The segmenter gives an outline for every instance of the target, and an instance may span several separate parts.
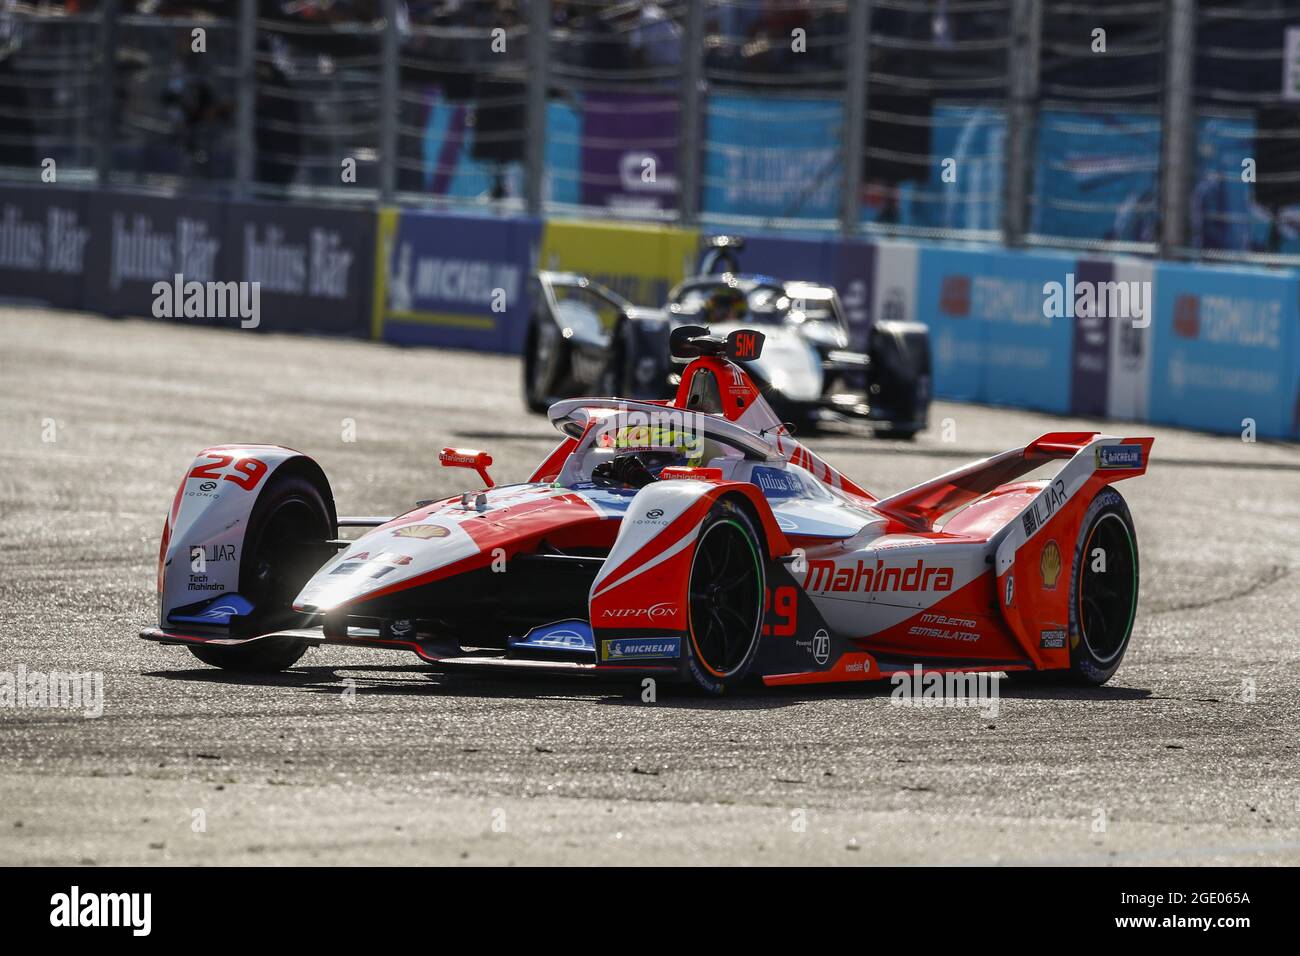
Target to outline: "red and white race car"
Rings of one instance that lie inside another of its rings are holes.
[[[222,445],[201,452],[182,481],[165,524],[158,569],[160,622],[141,637],[186,646],[203,662],[231,669],[272,671],[290,667],[313,645],[339,644],[408,649],[439,668],[503,668],[533,672],[680,679],[717,693],[750,679],[777,685],[880,679],[918,664],[927,671],[1051,671],[1096,685],[1116,672],[1131,635],[1138,595],[1138,551],[1131,515],[1113,482],[1144,474],[1153,439],[1057,432],[885,498],[877,498],[790,436],[737,362],[761,353],[762,334],[741,329],[724,340],[697,326],[673,331],[673,355],[691,360],[671,402],[583,398],[555,403],[548,415],[564,438],[523,484],[493,487],[486,453],[445,448],[441,463],[479,473],[465,492],[392,517],[337,517],[328,481],[314,460],[290,449],[255,445]],[[1021,480],[1054,460],[1064,463],[1047,479]],[[340,527],[367,528],[355,541],[338,539]]]

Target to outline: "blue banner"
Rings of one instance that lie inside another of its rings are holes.
[[[707,101],[702,209],[707,213],[785,218],[836,218],[838,211],[841,174],[839,141],[842,134],[843,112],[841,104],[833,98],[820,99],[712,94]]]
[[[386,209],[379,214],[374,307],[374,337],[399,344],[448,346],[502,352],[520,352],[528,318],[529,278],[533,270],[542,225],[535,219],[502,219]]]
[[[1046,315],[1044,287],[1049,282],[1064,283],[1075,264],[1072,257],[925,247],[921,248],[916,315],[931,328],[935,391],[939,397],[1017,406],[1062,413],[1070,408],[1072,319]]]
[[[1154,421],[1224,432],[1242,432],[1246,418],[1255,421],[1258,436],[1294,436],[1296,431],[1297,282],[1294,275],[1247,269],[1207,268],[1203,266],[1163,263],[1157,266],[1155,324],[1150,416]]]

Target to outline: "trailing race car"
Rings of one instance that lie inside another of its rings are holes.
[[[641,308],[583,275],[548,271],[537,273],[533,317],[526,334],[523,372],[525,401],[532,411],[543,412],[561,398],[593,393],[649,400],[670,398],[676,391],[681,369],[672,362],[667,341],[672,330],[683,325],[702,325],[723,336],[748,325],[761,329],[767,338],[762,357],[743,363],[746,372],[783,421],[810,425],[828,414],[870,420],[882,434],[909,439],[926,426],[931,395],[931,362],[927,328],[919,323],[877,319],[870,330],[865,352],[851,351],[848,324],[837,290],[829,286],[739,273],[736,255],[744,240],[723,236],[710,239],[697,275],[674,287],[664,308]]]
[[[337,517],[329,483],[316,462],[291,449],[264,445],[221,445],[203,451],[184,475],[165,523],[158,565],[160,624],[141,633],[145,639],[186,646],[207,664],[239,670],[274,671],[292,666],[312,645],[335,644],[407,649],[440,668],[480,668],[678,679],[718,693],[751,678],[772,685],[879,679],[918,664],[929,671],[1055,671],[1084,683],[1101,684],[1118,669],[1132,631],[1138,592],[1138,549],[1131,515],[1113,482],[1144,474],[1153,439],[1057,432],[885,498],[876,498],[792,437],[738,363],[761,355],[763,334],[738,330],[725,339],[685,326],[672,334],[673,354],[689,360],[674,399],[667,405],[589,397],[559,402],[549,412],[563,439],[522,485],[493,486],[486,452],[444,448],[441,462],[477,472],[463,494],[424,503],[396,517]],[[1054,459],[1065,462],[1049,479],[1019,480]],[[342,526],[368,529],[352,542],[335,537]]]

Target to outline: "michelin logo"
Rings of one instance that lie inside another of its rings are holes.
[[[680,637],[646,639],[636,638],[606,640],[602,642],[602,659],[607,660],[619,660],[637,658],[675,658],[680,656]]]
[[[1143,446],[1135,444],[1119,444],[1115,445],[1100,446],[1096,450],[1096,464],[1099,469],[1140,469],[1143,465]]]

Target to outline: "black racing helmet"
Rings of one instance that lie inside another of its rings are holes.
[[[747,295],[741,290],[733,285],[724,285],[713,292],[706,301],[703,309],[706,324],[717,322],[739,322],[744,320],[748,313]]]

